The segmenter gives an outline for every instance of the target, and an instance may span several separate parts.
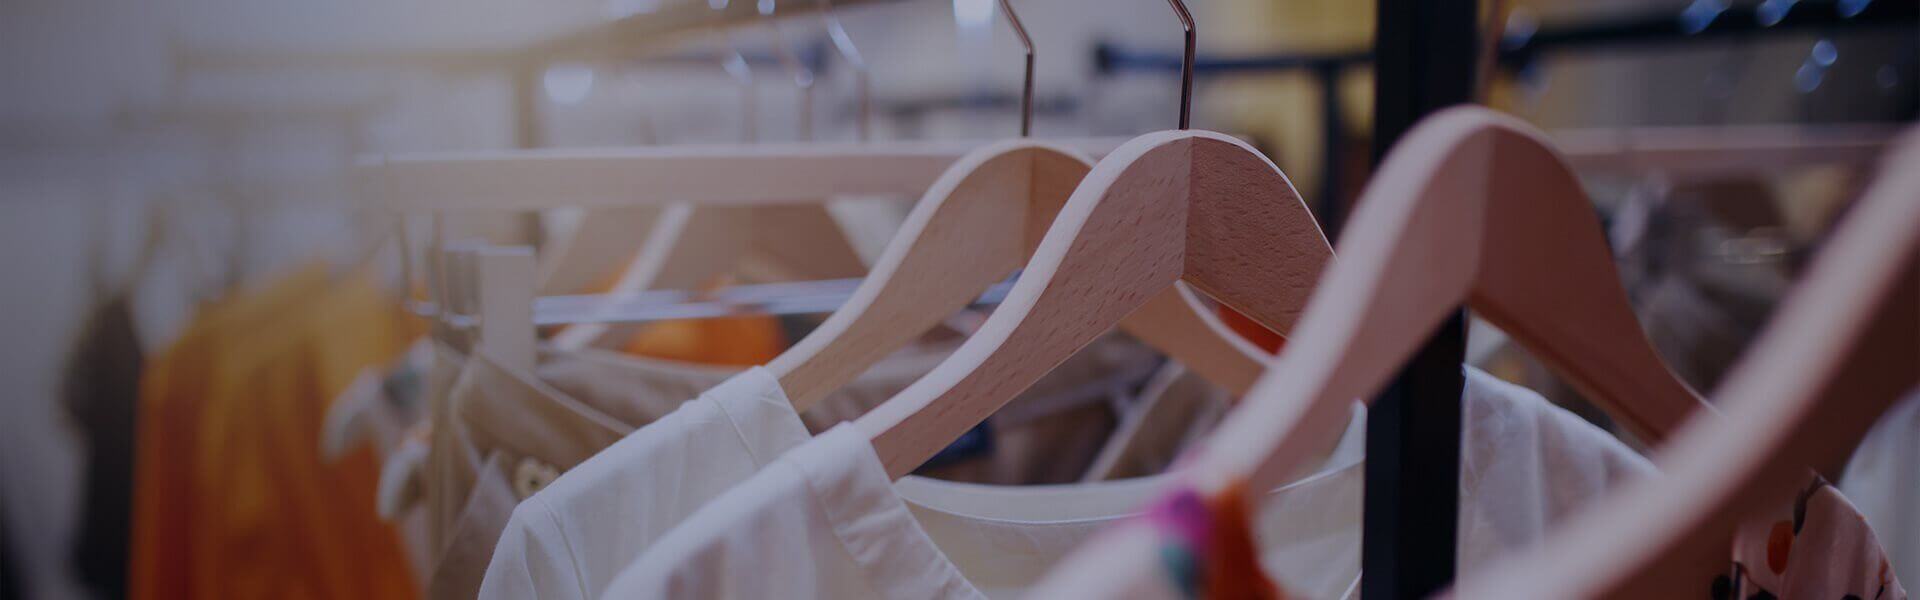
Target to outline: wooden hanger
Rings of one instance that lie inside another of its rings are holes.
[[[1099,163],[1073,193],[1034,250],[1021,277],[984,326],[933,371],[855,422],[870,436],[889,473],[897,477],[912,470],[1087,343],[1157,297],[1172,295],[1179,279],[1285,335],[1331,251],[1315,222],[1279,169],[1241,141],[1211,132],[1167,131],[1136,138]]]
[[[1325,237],[1291,185],[1277,167],[1247,144],[1220,133],[1184,130],[1190,118],[1191,63],[1195,42],[1191,17],[1180,0],[1169,0],[1185,27],[1188,66],[1183,75],[1181,130],[1157,132],[1132,139],[1099,162],[1078,186],[1038,244],[1020,279],[981,329],[930,373],[854,422],[871,440],[888,473],[896,478],[909,473],[1087,343],[1181,281],[1282,334],[1288,333],[1321,269],[1332,256]]]
[[[1321,448],[1332,444],[1354,398],[1371,398],[1451,309],[1465,301],[1477,314],[1501,328],[1583,393],[1603,406],[1629,433],[1659,443],[1702,404],[1700,397],[1666,368],[1638,325],[1595,216],[1578,180],[1538,132],[1516,119],[1474,106],[1438,112],[1414,128],[1391,152],[1359,203],[1340,249],[1341,261],[1323,278],[1295,337],[1249,396],[1212,438],[1193,465],[1197,484],[1211,493],[1245,480],[1248,490],[1270,490]]]
[[[535,331],[533,319],[533,305],[535,289],[536,263],[531,248],[522,246],[506,247],[489,246],[476,251],[474,255],[479,315],[478,345],[481,351],[504,366],[529,374],[535,365]]]
[[[455,153],[392,154],[361,158],[354,170],[366,197],[389,209],[411,213],[438,211],[519,211],[574,207],[663,206],[684,202],[705,205],[760,205],[817,203],[819,198],[865,196],[917,197],[957,159],[980,145],[976,142],[875,142],[841,143],[682,146],[586,150],[553,149]],[[1064,142],[1077,150],[1100,156],[1122,141],[1108,137]]]
[[[1040,238],[1091,165],[1089,160],[1056,145],[1020,140],[991,145],[963,159],[929,190],[852,298],[809,336],[768,364],[798,408],[804,410],[887,354],[914,339],[978,297],[982,291],[1019,268],[1040,243]],[[1141,309],[1119,321],[1120,328],[1201,372],[1204,377],[1236,394],[1244,392],[1263,367],[1264,353],[1231,332],[1173,287],[1148,298]],[[1030,266],[1021,280],[1034,275]],[[994,314],[1008,309],[1004,302]]]
[[[963,157],[930,187],[851,299],[815,331],[767,365],[801,411],[852,379],[882,357],[909,342],[977,298],[981,292],[1019,268],[1031,256],[1076,187],[1093,167],[1090,159],[1063,146],[1029,141],[1032,119],[1033,45],[1010,2],[1001,0],[1001,9],[1026,52],[1026,90],[1023,95],[1021,139],[994,144]],[[1119,322],[1120,328],[1193,368],[1212,382],[1236,394],[1243,393],[1262,369],[1265,354],[1207,314],[1200,304],[1173,287],[1150,297],[1140,309]]]
[[[647,238],[634,232],[652,230],[665,211],[664,207],[650,206],[604,208],[581,211],[577,222],[565,231],[556,232],[550,227],[538,259],[538,288],[542,296],[593,293],[600,290],[611,278],[609,274],[618,274],[637,257]]]
[[[661,214],[636,257],[611,288],[611,296],[651,289],[694,289],[759,266],[759,275],[771,280],[807,280],[858,277],[866,272],[866,266],[839,225],[829,213],[821,196],[806,204],[758,206],[718,206],[689,203],[674,204]],[[567,327],[554,337],[554,347],[563,350],[574,350],[624,339],[636,329],[630,325],[590,322]],[[812,72],[794,59],[782,39],[775,45],[803,99],[799,110],[803,141],[810,141]],[[742,90],[750,96],[743,103],[743,122],[753,122],[753,78],[742,59],[739,68],[728,70],[742,80]],[[757,143],[755,128],[747,127],[746,144]],[[595,311],[611,311],[618,303],[610,300]],[[588,313],[588,321],[599,321],[593,313]]]
[[[1480,107],[1443,110],[1421,122],[1392,149],[1357,205],[1341,243],[1338,259],[1322,278],[1287,344],[1255,387],[1189,461],[1184,478],[1204,495],[1272,490],[1338,441],[1354,400],[1372,397],[1450,312],[1463,303],[1505,331],[1637,435],[1657,443],[1673,431],[1702,401],[1661,364],[1631,311],[1592,208],[1574,176],[1537,131],[1516,120]],[[1111,544],[1083,549],[1054,577],[1062,581],[1088,582],[1089,569],[1138,564],[1134,546]]]
[[[1466,598],[1625,598],[1705,594],[1712,576],[1725,573],[1729,535],[1744,516],[1788,502],[1808,481],[1808,466],[1833,463],[1850,453],[1878,416],[1920,381],[1920,200],[1920,145],[1910,136],[1882,162],[1882,176],[1855,205],[1755,345],[1716,392],[1721,419],[1698,419],[1688,424],[1657,457],[1663,476],[1634,483],[1615,497],[1575,517],[1537,549],[1460,581],[1453,595]]]
[[[753,280],[811,280],[859,277],[868,270],[849,240],[822,203],[807,205],[742,206],[698,206],[680,203],[661,212],[636,255],[607,292],[610,299],[642,290],[699,288],[730,274],[749,273]],[[590,322],[570,326],[554,335],[553,345],[560,350],[576,350],[622,338],[631,326]],[[604,310],[614,310],[619,302],[609,300]]]

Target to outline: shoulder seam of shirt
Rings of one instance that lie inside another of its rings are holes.
[[[571,540],[565,527],[558,517],[559,512],[539,494],[527,498],[527,502],[538,503],[535,507],[541,514],[549,520],[560,537],[560,541],[566,552],[566,561],[575,578],[575,582],[580,598],[591,598],[588,592],[585,573],[582,571],[580,558],[575,552],[574,544]]]

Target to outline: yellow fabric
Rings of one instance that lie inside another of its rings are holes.
[[[364,277],[331,282],[322,267],[304,269],[265,289],[210,309],[157,363],[144,380],[136,482],[132,596],[136,598],[413,598],[418,591],[397,534],[374,513],[375,461],[367,449],[334,464],[320,460],[318,434],[327,405],[362,367],[381,363],[398,354],[417,327],[399,318],[396,305]]]

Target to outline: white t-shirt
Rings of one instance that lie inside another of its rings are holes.
[[[866,438],[845,425],[805,443],[695,512],[618,575],[603,598],[968,598],[1017,596],[1034,586],[1056,562],[1098,530],[1126,519],[1167,485],[1159,478],[1065,486],[995,487],[908,478],[892,484]],[[1526,390],[1469,369],[1465,394],[1461,488],[1461,564],[1466,567],[1539,539],[1547,525],[1572,512],[1578,503],[1629,477],[1652,472],[1651,465],[1609,435]],[[1318,473],[1271,492],[1256,522],[1265,568],[1292,591],[1307,597],[1336,597],[1351,591],[1359,569],[1364,412],[1359,410],[1333,456]],[[1157,570],[1150,562],[1132,570],[1150,575]]]
[[[488,565],[479,596],[483,598],[594,598],[625,564],[701,505],[747,478],[776,457],[808,439],[809,434],[772,372],[757,366],[736,375],[651,424],[627,436],[560,477],[516,507]],[[615,527],[620,535],[610,537],[595,529]]]
[[[1866,519],[1878,538],[1899,579],[1905,582],[1920,582],[1920,393],[1915,393],[1893,406],[1869,432],[1855,451],[1840,479],[1839,488]]]

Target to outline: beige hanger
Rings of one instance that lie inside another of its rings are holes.
[[[1179,279],[1283,334],[1288,333],[1321,267],[1332,257],[1324,236],[1281,171],[1252,148],[1231,137],[1209,132],[1167,131],[1139,137],[1097,164],[1072,195],[1037,246],[1022,276],[984,326],[933,371],[855,422],[870,438],[891,475],[907,474],[1078,349],[1156,297],[1172,294]]]
[[[1009,1],[1000,4],[1026,53],[1027,82],[1022,107],[1022,139],[991,145],[962,158],[929,189],[850,300],[809,336],[768,364],[798,409],[804,410],[875,363],[973,301],[987,288],[1026,262],[1074,189],[1092,168],[1091,160],[1066,148],[1024,139],[1031,131],[1033,46]],[[1209,316],[1199,303],[1171,287],[1151,297],[1140,309],[1120,322],[1120,328],[1201,372],[1204,377],[1236,394],[1243,393],[1262,368],[1265,354]]]
[[[1597,221],[1577,180],[1537,132],[1518,121],[1482,108],[1464,106],[1429,116],[1394,147],[1357,205],[1332,268],[1322,277],[1292,337],[1258,383],[1189,460],[1183,479],[1205,495],[1270,491],[1336,443],[1351,415],[1351,401],[1372,396],[1447,315],[1463,301],[1550,365],[1588,397],[1602,403],[1623,426],[1650,441],[1663,440],[1701,403],[1696,394],[1675,378],[1653,352],[1630,309]],[[1050,578],[1075,585],[1100,580],[1095,570],[1138,565],[1138,546],[1115,543],[1084,548]]]
[[[1212,494],[1244,481],[1248,490],[1270,490],[1317,452],[1334,444],[1353,400],[1372,396],[1453,308],[1462,303],[1512,336],[1633,433],[1650,442],[1662,441],[1703,402],[1667,369],[1642,332],[1622,287],[1602,232],[1579,182],[1538,132],[1514,119],[1480,107],[1449,109],[1426,119],[1394,147],[1362,198],[1340,247],[1341,260],[1327,273],[1301,321],[1298,333],[1246,400],[1230,416],[1192,465],[1198,486]]]
[[[1126,143],[1096,165],[1071,196],[1037,246],[1019,281],[981,329],[931,372],[854,423],[870,438],[889,475],[902,477],[985,418],[1060,362],[1153,298],[1170,293],[1181,280],[1280,333],[1287,334],[1331,251],[1313,218],[1282,172],[1250,146],[1221,133],[1180,130],[1147,134]],[[1180,0],[1169,0],[1187,31],[1181,125],[1190,119],[1191,60],[1195,43],[1191,18]]]
[[[958,164],[928,192],[851,299],[813,333],[767,365],[802,411],[882,358],[962,308],[1037,252],[1038,237],[1091,165],[1087,159],[1059,147],[1028,141],[1012,141],[985,148]],[[1137,311],[1120,320],[1120,328],[1201,372],[1204,377],[1238,395],[1259,374],[1265,354],[1226,329],[1176,288],[1168,288],[1147,299]],[[1030,264],[1021,281],[1036,273]],[[1004,302],[994,314],[1008,309]]]
[[[542,296],[595,293],[607,282],[610,273],[620,273],[637,258],[648,237],[634,233],[651,231],[665,212],[660,206],[602,208],[585,211],[571,231],[549,237],[539,256],[538,287]]]
[[[1920,146],[1911,135],[1882,162],[1882,175],[1853,208],[1759,340],[1716,392],[1721,419],[1699,419],[1688,424],[1657,457],[1663,476],[1637,483],[1564,525],[1539,548],[1461,581],[1452,595],[1465,598],[1630,598],[1705,594],[1712,577],[1724,573],[1730,533],[1743,517],[1789,500],[1807,482],[1809,465],[1831,464],[1847,455],[1884,410],[1920,382],[1920,200]]]
[[[626,293],[658,289],[694,289],[709,285],[727,273],[752,274],[756,280],[812,280],[860,277],[867,269],[844,232],[822,205],[746,207],[732,206],[706,207],[684,204],[667,208],[654,223],[635,259],[622,273],[607,296],[614,299]],[[553,346],[562,350],[576,350],[620,339],[633,328],[626,324],[583,323],[570,326],[554,335]],[[618,310],[619,302],[613,300],[604,305],[608,311]]]
[[[536,264],[531,248],[523,246],[502,247],[490,246],[474,251],[479,322],[477,343],[481,352],[505,366],[529,374],[535,366],[536,335],[533,318]]]
[[[808,280],[859,277],[867,268],[843,230],[830,214],[820,196],[805,204],[754,206],[723,206],[683,203],[668,207],[653,224],[637,256],[612,287],[610,297],[651,289],[692,289],[707,286],[727,275],[757,268],[766,279]],[[577,350],[625,338],[636,329],[631,325],[608,323],[584,323],[568,327],[554,336],[553,347],[562,350]],[[809,141],[812,73],[791,56],[782,38],[776,44],[802,99],[800,114],[803,141]],[[740,58],[739,68],[727,70],[740,79],[746,97],[744,122],[753,122],[751,94],[755,93],[751,73]],[[757,143],[756,127],[745,127],[748,144]],[[611,311],[619,304],[610,300],[604,308]]]
[[[606,149],[549,149],[484,152],[390,154],[363,158],[354,169],[366,196],[386,208],[406,213],[541,210],[570,207],[665,206],[680,202],[708,205],[810,204],[824,197],[917,197],[959,157],[979,147],[977,142],[808,143],[701,145]],[[1078,151],[1100,157],[1124,141],[1112,138],[1090,138],[1060,142]]]

